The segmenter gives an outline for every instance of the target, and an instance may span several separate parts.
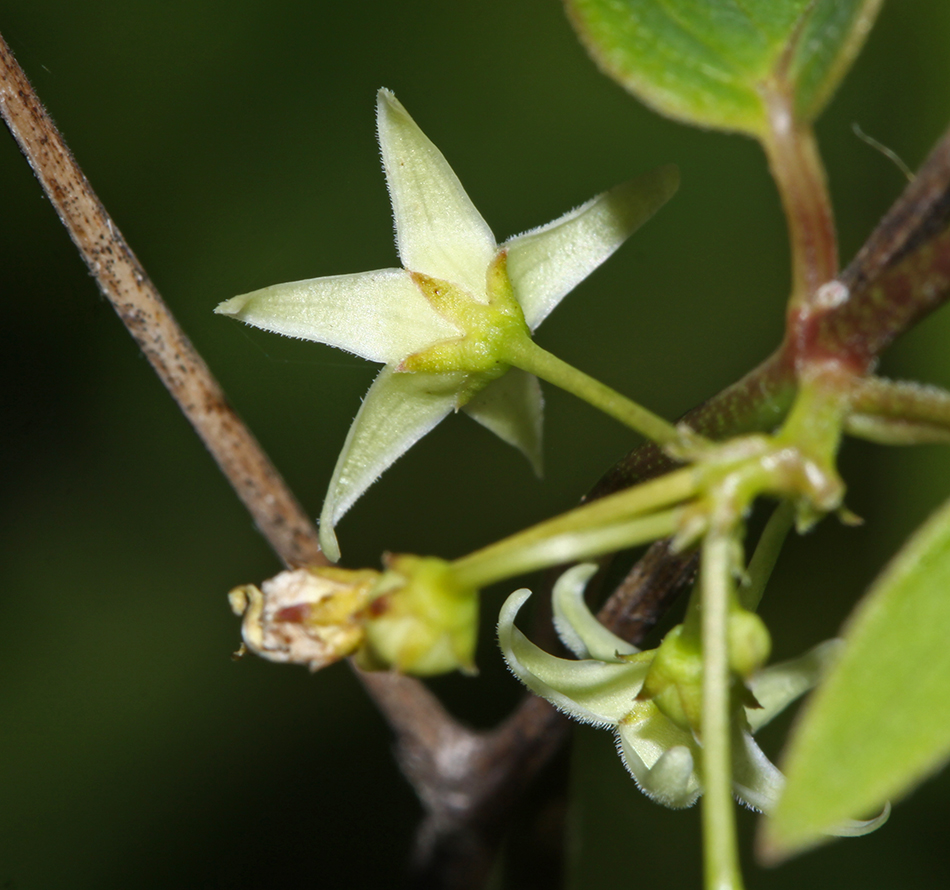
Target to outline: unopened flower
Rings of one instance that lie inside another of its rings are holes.
[[[389,91],[379,90],[377,108],[378,137],[395,220],[397,248],[403,267],[275,285],[225,301],[215,310],[267,330],[332,345],[385,365],[367,394],[349,432],[332,477],[319,521],[323,550],[334,562],[340,556],[333,526],[385,469],[450,412],[462,409],[505,441],[521,449],[540,473],[542,398],[536,377],[512,367],[512,345],[529,336],[564,296],[605,260],[672,195],[679,180],[675,168],[665,167],[602,194],[552,223],[499,244],[446,161]]]
[[[409,555],[389,555],[386,559],[386,569],[374,590],[366,624],[366,642],[358,654],[358,662],[366,668],[391,667],[402,672],[422,676],[445,673],[458,669],[470,674],[475,672],[474,658],[478,626],[478,591],[457,582],[450,564],[442,559]]]

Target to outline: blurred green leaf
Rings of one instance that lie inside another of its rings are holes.
[[[883,0],[565,0],[570,18],[591,55],[608,75],[657,111],[689,123],[761,136],[768,126],[765,92],[771,90],[794,96],[797,116],[801,122],[810,122],[819,114],[858,52]]]
[[[853,614],[845,633],[846,645],[842,658],[810,703],[791,739],[786,759],[788,786],[765,830],[763,849],[767,858],[777,859],[815,843],[826,830],[848,818],[879,810],[888,799],[901,796],[942,765],[950,750],[950,501],[915,534],[885,570]]]

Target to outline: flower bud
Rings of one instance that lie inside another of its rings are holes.
[[[683,625],[678,625],[668,633],[657,650],[638,696],[639,701],[653,700],[662,713],[681,729],[698,731],[701,724],[702,678],[702,656],[697,640],[684,632]]]
[[[729,616],[728,623],[729,664],[732,671],[745,680],[749,678],[767,662],[771,649],[770,635],[762,619],[756,613],[736,607]]]
[[[457,669],[474,674],[474,653],[477,636],[478,606],[477,590],[459,585],[449,563],[437,558],[395,554],[386,558],[386,570],[374,589],[365,624],[365,644],[357,655],[358,662],[365,668],[393,667],[402,672],[424,676],[444,673]]]

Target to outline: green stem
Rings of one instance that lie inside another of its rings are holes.
[[[950,392],[939,387],[912,382],[890,380],[878,377],[865,377],[852,380],[849,396],[849,405],[852,412],[890,419],[950,428]]]
[[[761,141],[779,191],[788,224],[792,258],[792,289],[790,308],[797,308],[806,303],[819,287],[835,277],[838,265],[834,218],[826,183],[825,172],[811,127],[796,121],[793,101],[790,91],[782,84],[772,83],[764,88],[769,126]]]
[[[848,370],[832,365],[816,366],[806,375],[801,376],[798,395],[782,427],[774,438],[775,445],[794,447],[802,456],[801,465],[784,486],[772,487],[772,492],[797,497],[800,509],[797,521],[799,532],[825,514],[840,507],[844,493],[844,484],[837,471],[836,462],[849,406],[849,391],[854,378]],[[806,512],[812,513],[812,518],[806,519]]]
[[[551,354],[527,337],[509,343],[505,359],[517,367],[561,388],[580,398],[644,436],[660,445],[682,443],[683,436],[676,426]]]
[[[572,559],[587,558],[672,534],[673,529],[668,527],[673,511],[659,512],[688,500],[697,492],[696,472],[685,467],[661,477],[581,506],[458,559],[453,564],[461,583],[479,587],[518,573]],[[571,548],[577,549],[575,555],[563,556]]]
[[[732,592],[730,552],[733,540],[727,535],[713,530],[704,540],[702,556],[702,641],[703,663],[702,688],[702,771],[704,790],[702,808],[705,890],[742,890],[742,879],[738,856],[734,808],[732,793],[730,703],[730,680],[727,629],[730,599]]]
[[[787,535],[795,522],[795,510],[792,501],[783,501],[773,512],[761,534],[755,550],[748,566],[746,580],[739,586],[738,594],[741,606],[750,611],[756,611]]]
[[[675,508],[603,526],[558,534],[525,543],[518,542],[516,536],[458,561],[452,565],[455,576],[462,585],[480,588],[501,580],[544,568],[598,557],[602,555],[668,537],[676,531],[681,509]]]

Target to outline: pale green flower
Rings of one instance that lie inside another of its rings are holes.
[[[333,526],[377,477],[446,415],[460,408],[506,441],[522,450],[540,474],[542,398],[536,377],[511,367],[509,346],[530,334],[572,289],[604,261],[673,194],[679,180],[675,168],[665,167],[602,194],[552,223],[498,244],[446,161],[389,91],[379,90],[377,108],[378,137],[394,214],[397,248],[403,268],[328,277],[272,286],[225,301],[215,310],[266,330],[332,345],[385,365],[367,394],[349,432],[331,480],[320,520],[321,539],[326,555],[335,560],[340,556]]]
[[[582,590],[597,567],[584,563],[565,572],[554,587],[553,601],[556,627],[562,640],[579,660],[561,658],[548,654],[529,641],[513,624],[519,610],[531,593],[524,589],[512,593],[500,611],[498,639],[509,668],[529,689],[578,721],[614,730],[622,761],[642,791],[655,801],[676,809],[691,806],[704,790],[698,768],[701,761],[701,742],[689,726],[671,718],[653,698],[641,698],[644,683],[657,651],[641,651],[610,632],[588,611]],[[777,801],[785,779],[758,746],[751,735],[817,683],[837,651],[841,641],[827,641],[801,657],[756,672],[747,685],[759,707],[740,708],[733,723],[732,779],[735,796],[748,807],[768,813]],[[835,833],[843,835],[863,834],[876,828],[887,818],[887,811],[875,820],[843,824]]]

